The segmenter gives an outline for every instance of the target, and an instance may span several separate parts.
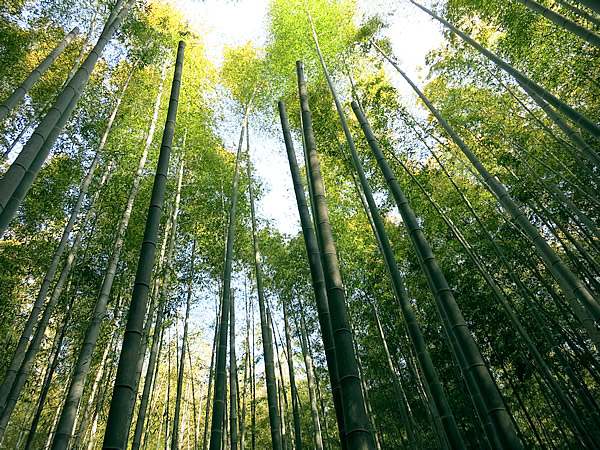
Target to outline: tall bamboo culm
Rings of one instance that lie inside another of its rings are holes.
[[[441,23],[464,40],[499,67],[515,78],[520,83],[527,86],[573,122],[577,124],[597,139],[600,138],[600,126],[595,123],[556,97],[541,86],[491,52],[479,44],[474,40],[453,25],[430,10],[414,1],[415,0],[409,0],[416,6]],[[595,3],[593,0],[588,2]]]
[[[401,69],[375,44],[378,50],[396,69],[407,82],[436,118],[438,122],[471,163],[501,204],[536,248],[548,270],[555,279],[563,291],[573,310],[577,313],[583,306],[589,314],[577,314],[579,320],[598,349],[600,348],[600,335],[597,329],[597,325],[600,321],[600,305],[584,284],[568,267],[540,234],[536,227],[532,225],[527,216],[513,200],[502,184],[483,166],[473,151],[469,148],[428,99]]]
[[[222,446],[225,411],[226,383],[226,367],[227,345],[229,332],[230,298],[231,275],[233,254],[234,236],[239,179],[240,164],[244,134],[251,105],[253,100],[250,99],[247,106],[238,145],[232,195],[226,244],[221,306],[216,349],[215,368],[215,376],[211,423],[210,450],[220,450]]]
[[[382,153],[367,121],[355,102],[352,106],[370,147],[387,182],[405,224],[422,269],[425,273],[433,295],[440,307],[439,311],[442,318],[446,317],[449,325],[449,332],[456,341],[455,352],[460,362],[463,357],[466,364],[461,364],[461,369],[466,379],[469,375],[473,379],[475,386],[482,398],[486,412],[492,424],[492,428],[486,428],[490,444],[498,441],[501,446],[508,448],[522,448],[510,416],[466,323],[452,293],[412,210],[386,160]]]
[[[280,101],[278,106],[285,144],[297,203],[300,217],[302,230],[309,263],[319,322],[325,353],[337,422],[340,441],[344,450],[346,446],[343,411],[342,412],[341,394],[338,379],[337,363],[331,325],[329,308],[323,272],[318,245],[305,195],[304,189],[293,146],[285,105]]]
[[[438,409],[444,428],[445,433],[452,448],[462,448],[464,444],[432,362],[419,327],[417,323],[392,249],[386,231],[356,149],[353,138],[348,126],[343,109],[321,53],[315,28],[309,14],[313,36],[320,62],[336,107],[356,172],[358,176],[368,207],[366,214],[371,216],[375,226],[374,228],[375,237],[381,247],[382,255],[390,276],[396,297],[400,303],[402,312],[407,324],[410,336],[417,350],[420,364],[424,371],[428,383],[435,393],[434,398],[435,403],[434,407]]]
[[[79,96],[87,83],[98,59],[108,42],[121,24],[135,0],[129,0],[123,6],[123,0],[118,0],[95,47],[90,53],[81,67],[58,97],[54,104],[40,123],[18,156],[0,181],[0,216],[4,213],[4,209],[27,171],[31,168],[37,174],[47,155],[54,141],[48,140],[61,116],[68,118],[75,107]],[[36,158],[41,151],[44,146],[46,155],[41,158]],[[11,221],[12,215],[10,217],[1,219],[2,223]],[[53,133],[54,140],[58,137],[58,133]],[[0,229],[0,234],[4,233],[5,229]],[[66,118],[62,123],[61,128],[66,122]],[[36,166],[32,167],[35,159]]]
[[[252,224],[253,246],[253,251],[256,281],[263,348],[268,407],[272,444],[273,450],[281,450],[285,448],[281,428],[284,417],[278,406],[278,398],[273,351],[273,336],[267,315],[264,294],[262,271],[258,237],[257,223],[256,219],[250,159],[248,162],[247,168],[248,174],[248,187],[250,202],[250,208]]]
[[[338,369],[338,375],[342,400],[342,408],[344,415],[344,427],[348,449],[371,449],[375,447],[365,407],[356,359],[354,352],[344,291],[339,271],[337,255],[330,223],[322,177],[314,138],[302,63],[298,60],[296,64],[303,126],[309,165],[307,172],[312,182],[314,192],[315,218],[321,243],[321,259],[326,287]]]
[[[74,27],[51,52],[31,73],[0,106],[0,122],[4,120],[4,119],[10,112],[24,97],[31,88],[41,77],[45,72],[54,62],[77,35],[79,31],[78,27]]]
[[[168,111],[152,193],[136,277],[118,366],[113,395],[109,412],[104,438],[103,449],[121,449],[126,446],[130,423],[131,411],[133,404],[132,399],[137,393],[135,386],[135,368],[141,345],[141,334],[146,310],[148,293],[152,271],[167,179],[179,97],[185,44],[180,40],[178,49]]]
[[[121,102],[135,68],[134,64],[116,102],[100,142],[96,150],[95,156],[81,185],[78,196],[62,235],[52,260],[49,266],[27,321],[23,329],[12,359],[0,388],[0,409],[2,409],[19,367],[23,359],[27,345],[38,319],[51,284],[59,265],[62,256],[67,246],[71,232],[79,216],[80,211],[99,162],[101,153],[108,137]]]

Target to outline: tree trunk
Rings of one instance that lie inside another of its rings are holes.
[[[209,411],[211,411],[211,389],[214,377],[214,368],[216,356],[216,352],[220,326],[220,319],[222,315],[221,311],[222,309],[222,299],[221,297],[215,321],[215,329],[213,341],[213,346],[211,354],[211,359],[206,397],[205,416],[203,438],[203,450],[206,450],[208,445],[208,431]]]
[[[378,333],[382,343],[383,349],[385,354],[392,383],[401,416],[405,424],[409,446],[409,448],[417,448],[417,436],[413,427],[413,423],[408,413],[407,404],[400,382],[399,377],[394,366],[377,310],[373,304],[370,304],[374,312]]]
[[[572,5],[566,1],[562,0],[555,0],[555,2],[567,9],[573,13],[578,15],[583,18],[587,21],[593,24],[598,27],[600,26],[600,19],[595,17],[583,10],[577,7]]]
[[[151,306],[158,303],[158,311],[155,322],[151,348],[144,381],[144,386],[138,411],[132,444],[132,450],[136,450],[140,447],[150,395],[150,391],[158,372],[157,355],[159,355],[163,337],[163,321],[165,310],[165,298],[162,296],[163,292],[159,292],[159,286],[160,282],[166,283],[166,278],[163,274],[163,280],[155,279],[152,294],[153,298]],[[163,264],[166,258],[167,245],[171,232],[172,215],[165,226],[158,264],[158,273],[162,273]],[[147,321],[152,321],[152,316],[149,312]]]
[[[573,144],[583,155],[590,162],[596,167],[600,167],[600,157],[596,151],[572,128],[568,124],[549,104],[534,91],[526,85],[519,83],[523,89],[547,115],[563,132]],[[597,183],[598,180],[596,175],[591,169],[590,171],[592,176]],[[577,162],[584,167],[588,167],[579,159]]]
[[[57,331],[52,348],[52,356],[49,360],[41,391],[38,400],[38,405],[27,438],[25,446],[25,450],[30,450],[32,445],[43,410],[45,401],[48,394],[54,373],[59,362],[59,358],[61,351],[62,345],[66,332],[75,299],[75,294],[72,294],[69,305],[67,305],[65,314],[62,320],[60,332]]]
[[[246,414],[247,392],[248,376],[250,352],[250,311],[248,296],[244,289],[246,305],[246,333],[245,344],[244,367],[243,383],[242,402],[242,406],[240,420],[240,450],[245,450],[246,421]]]
[[[138,268],[126,327],[122,347],[121,357],[119,361],[112,400],[107,422],[104,444],[105,448],[123,448],[126,444],[129,430],[131,410],[134,406],[132,400],[136,394],[132,389],[135,382],[135,366],[140,349],[141,330],[143,325],[157,239],[161,216],[176,118],[183,62],[184,41],[180,41],[177,56],[169,106],[154,183]]]
[[[58,281],[38,323],[34,336],[28,347],[10,390],[5,404],[0,414],[0,444],[2,442],[6,428],[18,399],[26,382],[45,333],[45,331],[54,310],[62,293],[85,232],[85,225],[95,209],[96,201],[92,200],[89,208],[85,216],[81,221],[82,225],[75,237],[72,245],[67,257]],[[108,172],[106,172],[101,183],[105,183],[108,176]],[[99,195],[100,191],[98,190],[95,195],[95,200]]]
[[[272,334],[274,353],[274,360],[279,372],[279,381],[276,380],[278,388],[278,398],[280,415],[280,419],[282,438],[282,443],[283,449],[289,449],[287,430],[289,428],[287,420],[288,416],[288,403],[283,374],[282,365],[279,353],[278,335],[278,331],[273,324],[271,311],[271,307],[269,304],[266,309],[268,328]]]
[[[114,330],[108,344],[104,349],[92,387],[87,403],[80,422],[73,447],[73,448],[77,449],[81,448],[81,442],[86,431],[89,418],[99,386],[103,376],[106,371],[106,366],[108,354],[117,338],[118,332],[118,328],[117,323],[122,311],[122,306],[116,303],[114,310],[114,316],[112,326]]]
[[[576,412],[560,387],[541,354],[509,304],[504,294],[491,275],[485,268],[484,264],[474,253],[463,235],[429,195],[418,181],[408,170],[406,166],[402,164],[404,169],[419,186],[422,191],[451,230],[488,285],[522,339],[545,380],[560,403],[568,419],[577,430],[576,436],[580,436],[587,440],[588,445],[594,441],[578,417]],[[538,326],[544,331],[547,341],[551,344],[554,353],[567,373],[580,397],[585,401],[579,381],[570,368],[568,363],[564,358],[558,344],[538,315],[537,318]],[[530,305],[528,296],[524,300]]]
[[[452,448],[462,448],[464,444],[446,398],[445,393],[440,383],[416,319],[386,231],[360,160],[341,105],[330,77],[325,66],[322,58],[319,54],[322,67],[328,82],[345,135],[355,169],[357,173],[368,208],[365,208],[365,212],[373,222],[375,238],[379,245],[387,269],[391,279],[395,295],[400,305],[403,316],[406,322],[411,340],[416,349],[420,364],[424,371],[425,376],[428,383],[435,393],[434,398],[436,407],[439,411],[447,438]]]

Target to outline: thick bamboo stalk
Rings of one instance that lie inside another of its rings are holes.
[[[338,366],[338,374],[342,400],[342,407],[344,414],[344,427],[348,449],[362,448],[373,448],[374,443],[369,427],[369,422],[365,408],[358,368],[354,352],[344,292],[340,275],[338,261],[329,216],[323,183],[312,128],[312,124],[303,72],[302,63],[297,60],[298,83],[303,120],[304,134],[309,157],[309,166],[307,172],[311,178],[315,195],[315,219],[322,244],[321,253],[321,258],[329,305],[331,323]]]
[[[4,120],[4,119],[10,112],[24,97],[31,88],[41,77],[45,72],[72,41],[76,37],[79,32],[78,27],[74,27],[51,52],[31,73],[0,106],[0,122]]]
[[[335,90],[334,86],[321,56],[321,63],[327,79],[345,135],[355,169],[357,173],[364,196],[368,206],[364,212],[373,220],[375,238],[380,246],[382,255],[392,282],[395,295],[399,302],[403,316],[408,326],[410,336],[416,348],[420,363],[424,369],[427,381],[435,392],[436,407],[441,416],[447,438],[452,448],[460,448],[464,446],[461,436],[451,411],[426,346],[411,305],[392,249],[386,231],[364,171],[345,117],[344,112]]]
[[[337,420],[339,436],[342,448],[346,448],[346,443],[344,427],[344,420],[341,401],[341,393],[338,378],[337,362],[330,318],[329,305],[327,299],[327,294],[317,241],[306,199],[305,193],[292,142],[287,115],[283,102],[279,102],[278,106],[293,184],[300,217],[303,235],[308,258],[320,327],[325,353]]]
[[[600,48],[600,35],[571,20],[533,0],[515,0],[518,2],[549,20],[561,28],[574,34],[593,46]]]
[[[600,27],[600,19],[595,17],[583,10],[571,4],[564,0],[555,0],[555,2],[567,9],[573,13],[578,15],[583,18],[587,21],[593,24],[598,27]]]
[[[126,232],[130,220],[134,202],[138,191],[149,150],[153,138],[162,96],[162,81],[159,88],[152,119],[145,143],[132,184],[126,206],[119,223],[103,282],[89,322],[81,349],[80,349],[65,403],[53,442],[53,449],[65,449],[68,445],[77,413],[77,409],[82,396],[92,356],[110,296],[124,242]]]
[[[476,156],[445,120],[429,100],[396,64],[388,56],[384,55],[410,85],[447,133],[460,149],[480,175],[501,204],[523,231],[538,251],[549,271],[561,287],[572,308],[576,309],[579,302],[590,313],[591,319],[582,324],[589,330],[595,329],[600,321],[600,305],[581,281],[571,271],[540,234],[536,227],[531,224],[526,215],[512,199],[502,184],[484,167]],[[596,346],[600,348],[600,340],[595,338],[599,335],[588,331],[592,340]]]
[[[409,0],[416,6],[440,22],[464,40],[489,59],[516,79],[519,83],[528,87],[562,113],[574,123],[580,126],[597,139],[600,138],[600,127],[592,121],[560,100],[552,94],[519,71],[485,48],[450,23],[434,13],[430,10],[412,0]]]
[[[168,112],[161,147],[144,236],[134,288],[117,371],[112,401],[108,417],[103,447],[119,449],[126,445],[130,422],[131,410],[133,406],[132,398],[135,397],[135,372],[132,366],[136,363],[140,348],[141,331],[144,319],[159,226],[163,203],[176,118],[183,62],[184,41],[180,41],[176,61]]]
[[[59,363],[59,358],[61,351],[63,342],[67,329],[67,325],[71,315],[76,295],[72,294],[71,299],[66,308],[60,329],[60,331],[57,330],[52,347],[52,355],[49,359],[44,379],[38,400],[37,409],[33,418],[27,438],[25,446],[25,450],[31,450],[32,446],[43,410],[44,406],[50,387],[54,373]]]
[[[0,411],[0,443],[1,443],[12,413],[30,372],[44,336],[46,328],[61,295],[85,233],[85,227],[83,224],[88,224],[88,218],[92,216],[95,211],[97,201],[100,191],[97,191],[84,218],[82,219],[82,225],[75,237],[72,246],[68,253],[61,273],[50,298],[44,309],[42,316],[38,322],[35,334],[26,351],[7,397],[6,403]],[[108,170],[103,178],[102,183],[106,182],[108,175]]]
[[[17,371],[25,352],[26,346],[30,338],[40,313],[52,281],[55,275],[61,258],[65,250],[73,227],[77,219],[100,159],[100,155],[103,150],[125,92],[134,72],[134,64],[112,111],[100,142],[96,150],[95,156],[81,185],[78,196],[56,250],[45,276],[27,321],[23,330],[12,360],[6,373],[5,379],[0,387],[0,407],[4,404]]]
[[[510,417],[505,407],[502,399],[466,323],[451,291],[414,214],[397,181],[377,143],[369,125],[357,105],[353,102],[353,108],[362,129],[399,209],[422,268],[425,273],[434,297],[438,298],[441,305],[447,318],[451,330],[458,344],[459,351],[465,359],[466,365],[460,365],[464,375],[470,374],[481,394],[487,414],[491,421],[496,437],[488,432],[488,437],[492,443],[497,438],[502,445],[513,448],[522,448]]]
[[[90,53],[81,67],[58,97],[53,106],[42,120],[21,152],[0,181],[0,215],[4,214],[4,209],[27,171],[31,168],[36,174],[46,158],[37,158],[43,146],[49,151],[53,144],[48,138],[59,121],[61,116],[66,118],[60,122],[66,122],[76,105],[77,99],[81,94],[99,57],[102,53],[106,45],[121,24],[135,0],[129,0],[123,6],[114,19],[107,23],[95,47]],[[1,220],[9,222],[12,216]],[[53,133],[55,140],[59,133]],[[35,166],[32,164],[37,159]]]
[[[400,160],[402,166],[426,197],[449,227],[492,291],[494,296],[505,312],[533,358],[543,378],[547,383],[565,412],[567,418],[572,424],[583,441],[587,445],[594,445],[592,437],[579,418],[573,406],[563,391],[528,333],[510,305],[503,290],[499,286],[480,259],[473,251],[467,240],[452,221],[429,194],[418,180]],[[577,378],[562,355],[562,351],[554,339],[546,333],[547,339],[552,346],[554,352],[565,369],[579,396],[585,403],[585,399],[581,392],[582,388]],[[529,302],[528,298],[524,299]]]
[[[151,308],[158,306],[158,311],[156,316],[150,351],[144,381],[144,386],[140,400],[132,442],[132,450],[138,450],[140,447],[150,396],[150,391],[153,385],[158,371],[157,354],[160,354],[160,346],[162,345],[163,325],[163,321],[165,310],[164,299],[159,291],[159,284],[165,280],[155,279],[153,284]],[[167,222],[163,234],[163,239],[158,260],[158,273],[162,273],[168,243],[171,230],[171,216]],[[149,312],[146,325],[150,328],[149,322],[154,321],[154,315]],[[138,369],[140,364],[138,359]],[[163,274],[162,279],[166,278]],[[145,338],[149,338],[149,334]]]
[[[598,14],[600,14],[600,5],[594,0],[575,0],[579,3]]]

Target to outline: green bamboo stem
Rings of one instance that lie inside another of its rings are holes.
[[[561,28],[574,34],[584,40],[591,45],[600,48],[600,35],[599,35],[583,26],[571,20],[533,0],[515,0],[518,2],[549,20]]]
[[[349,325],[348,313],[345,301],[345,296],[339,271],[339,266],[329,216],[323,183],[312,128],[312,124],[303,73],[302,62],[296,63],[304,132],[308,154],[309,167],[307,171],[312,180],[316,215],[315,219],[322,245],[321,250],[321,258],[327,291],[336,355],[344,416],[344,425],[348,449],[362,449],[373,448],[373,440],[369,427],[369,422],[365,408],[358,368],[352,342],[352,335]]]
[[[1,123],[11,111],[24,97],[31,88],[41,77],[45,72],[54,62],[77,35],[79,31],[78,27],[74,27],[59,43],[51,52],[31,73],[15,90],[0,106],[0,121]]]
[[[106,449],[121,449],[126,446],[131,417],[131,411],[134,405],[132,401],[136,394],[137,388],[135,384],[135,366],[141,345],[141,335],[147,304],[147,300],[153,266],[156,244],[162,211],[176,118],[183,64],[184,42],[180,40],[177,55],[168,111],[154,183],[143,242],[127,321],[111,404],[108,416],[103,446]]]
[[[286,149],[297,203],[300,217],[302,230],[309,263],[319,322],[325,353],[337,422],[340,441],[342,448],[346,448],[346,443],[344,427],[344,419],[341,400],[341,393],[338,378],[337,364],[327,294],[316,235],[307,203],[303,185],[294,150],[286,111],[283,102],[279,102],[278,106]]]
[[[600,127],[595,123],[557,98],[552,94],[519,71],[485,48],[450,23],[434,13],[430,10],[412,0],[409,0],[416,6],[444,25],[505,71],[515,78],[519,83],[528,87],[558,110],[566,116],[574,123],[580,126],[596,138],[600,138]]]
[[[467,365],[461,365],[463,374],[470,373],[479,391],[485,406],[485,412],[491,421],[496,437],[488,431],[488,437],[491,443],[497,439],[502,446],[514,448],[522,448],[508,412],[483,359],[441,270],[421,229],[419,223],[378,145],[369,125],[356,104],[354,103],[353,108],[362,129],[399,209],[422,268],[425,273],[434,297],[438,299],[446,315],[453,334],[461,351],[456,354],[462,353]]]
[[[397,65],[377,47],[384,56],[397,70],[402,76],[406,80],[436,118],[438,122],[472,164],[501,204],[527,236],[531,243],[535,246],[549,271],[561,287],[572,308],[576,308],[576,303],[581,303],[591,316],[590,323],[582,324],[589,330],[596,328],[600,320],[600,305],[585,286],[573,273],[540,234],[538,230],[531,224],[526,215],[513,200],[505,188],[481,163],[472,151],[457,134],[428,99]],[[600,347],[600,340],[596,339],[598,333],[591,333],[590,336],[597,347]]]

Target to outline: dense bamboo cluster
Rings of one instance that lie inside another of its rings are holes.
[[[6,350],[0,358],[0,447],[5,448],[92,448],[252,449],[589,448],[600,448],[600,112],[600,9],[591,1],[491,1],[449,0],[435,11],[412,0],[405,8],[443,26],[443,44],[428,54],[429,76],[415,79],[379,14],[358,21],[359,4],[353,0],[271,0],[267,14],[268,39],[264,49],[249,44],[225,49],[221,67],[214,67],[200,32],[168,2],[48,2],[47,9],[18,2],[0,12],[0,48],[21,62],[0,75],[0,122],[4,155],[0,161],[0,343]],[[287,181],[292,205],[274,205],[264,183],[271,175]],[[282,231],[267,216],[273,207],[294,215],[295,235]],[[239,134],[237,146],[226,144],[231,123]],[[291,174],[274,172],[282,156]]]

